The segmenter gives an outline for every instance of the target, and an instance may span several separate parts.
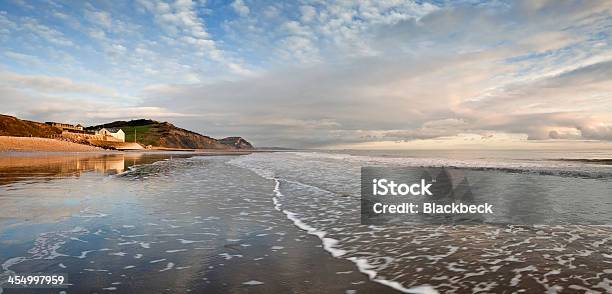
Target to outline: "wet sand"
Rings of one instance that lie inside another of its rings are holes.
[[[2,277],[12,272],[23,273],[39,272],[68,274],[71,285],[66,293],[355,293],[395,293],[393,289],[371,281],[347,260],[334,258],[322,248],[320,240],[295,226],[282,212],[275,210],[272,195],[274,182],[263,178],[250,171],[227,163],[232,157],[216,156],[181,158],[155,158],[153,164],[138,165],[117,173],[128,161],[149,162],[143,159],[127,159],[114,156],[78,159],[78,166],[90,166],[76,176],[71,172],[60,174],[58,178],[41,180],[34,175],[0,186],[0,208],[14,213],[0,217],[0,263],[8,270],[0,273]],[[56,293],[60,290],[28,290],[3,288],[4,293]],[[70,163],[59,166],[74,166],[76,160],[70,159]],[[20,210],[34,213],[20,214]],[[52,166],[58,166],[54,157]],[[97,165],[108,169],[95,169]]]

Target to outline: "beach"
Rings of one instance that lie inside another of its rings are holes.
[[[105,150],[97,147],[53,139],[33,137],[22,137],[0,136],[0,152],[16,151],[41,152],[99,152]]]
[[[364,165],[395,166],[448,165],[494,180],[510,194],[541,198],[547,201],[539,204],[559,208],[566,204],[581,209],[574,202],[562,200],[575,194],[574,189],[589,188],[580,204],[597,220],[596,216],[609,209],[605,201],[593,207],[589,201],[608,196],[612,172],[608,166],[577,162],[530,160],[466,159],[365,156],[324,152],[263,152],[237,156],[211,156],[189,152],[152,152],[86,155],[12,154],[12,167],[5,168],[0,179],[0,207],[4,208],[0,222],[0,279],[16,273],[38,272],[67,274],[70,282],[66,292],[151,293],[213,292],[218,293],[423,293],[479,291],[490,292],[555,292],[587,290],[605,292],[611,290],[612,273],[608,267],[612,244],[610,227],[579,224],[586,219],[574,219],[575,224],[529,225],[494,224],[464,225],[389,224],[378,226],[360,225],[359,198],[359,168]],[[4,283],[1,293],[39,293],[8,288]],[[546,188],[547,183],[564,183],[565,190]],[[534,186],[519,188],[513,183],[531,182]],[[522,212],[516,203],[513,211]]]
[[[92,157],[87,156],[67,157],[62,164],[58,154],[24,173],[23,162],[33,162],[33,158],[13,160],[21,173],[20,180],[4,181],[0,205],[5,213],[0,220],[0,262],[5,270],[0,274],[2,278],[13,272],[32,272],[36,271],[68,273],[71,285],[68,292],[112,291],[118,293],[146,292],[151,293],[187,293],[193,291],[224,293],[259,293],[286,292],[319,293],[323,290],[338,293],[349,291],[391,293],[395,290],[368,280],[368,276],[359,272],[350,261],[335,258],[323,249],[320,240],[297,227],[276,209],[270,195],[275,183],[245,169],[227,163],[236,157],[149,154],[139,157],[126,158],[112,154]],[[28,291],[4,288],[4,293],[28,293]],[[78,166],[85,168],[78,172],[67,167]]]

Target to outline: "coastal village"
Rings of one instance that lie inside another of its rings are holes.
[[[75,142],[86,142],[91,145],[106,148],[121,150],[136,150],[145,149],[141,145],[136,142],[125,142],[125,132],[119,128],[101,128],[94,130],[87,130],[80,124],[72,124],[56,122],[44,122],[48,125],[60,129],[61,133],[59,137]],[[149,146],[144,146],[147,147],[152,148]]]
[[[91,139],[104,141],[115,142],[125,142],[125,134],[122,129],[112,128],[102,128],[98,130],[93,131],[89,131],[85,130],[83,126],[79,124],[75,125],[65,123],[51,122],[46,122],[48,125],[62,129],[62,136],[74,136]]]

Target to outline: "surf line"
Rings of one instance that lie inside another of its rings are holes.
[[[281,181],[276,177],[272,177],[275,182],[273,201],[276,210],[283,212],[297,227],[305,231],[309,234],[317,236],[323,242],[323,248],[336,258],[340,257],[346,254],[346,251],[334,247],[338,244],[338,240],[331,238],[326,238],[327,232],[320,230],[308,225],[299,219],[296,213],[283,209],[278,199],[279,198],[284,196],[280,190],[280,185]],[[349,257],[344,259],[346,259],[354,263],[360,272],[367,275],[370,280],[405,293],[428,294],[438,293],[434,288],[428,285],[424,285],[416,287],[408,288],[403,287],[401,283],[375,277],[379,274],[372,267],[365,258]]]
[[[281,211],[281,205],[277,197],[282,196],[282,194],[280,191],[280,181],[276,178],[274,178],[275,183],[275,187],[273,191],[274,193],[274,195],[272,199],[274,204],[274,208],[278,211]]]

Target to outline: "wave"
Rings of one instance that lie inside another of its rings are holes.
[[[573,246],[578,246],[585,252],[597,252],[597,242],[609,234],[609,227],[577,226],[536,226],[532,227],[505,225],[457,226],[413,226],[409,227],[392,225],[378,227],[362,225],[356,216],[360,215],[359,198],[351,195],[359,195],[359,175],[361,166],[447,167],[508,173],[525,173],[594,179],[611,178],[612,172],[603,166],[593,166],[582,163],[545,161],[459,160],[423,158],[398,158],[341,154],[329,154],[322,152],[289,152],[272,154],[253,154],[233,159],[230,163],[253,171],[263,177],[274,180],[273,201],[275,208],[283,213],[295,226],[319,238],[325,250],[335,257],[345,259],[354,263],[360,272],[368,276],[370,280],[406,293],[435,293],[439,291],[465,291],[472,289],[506,291],[503,285],[510,285],[533,274],[542,278],[544,288],[554,290],[544,279],[548,273],[538,271],[527,274],[524,265],[526,252],[553,251],[558,253],[537,255],[542,262],[539,266],[557,266],[562,268],[561,277],[577,275],[587,279],[592,277],[591,273],[579,273],[565,258],[585,259],[585,263],[593,266],[593,275],[598,273],[603,265],[598,260],[574,251]],[[498,283],[491,279],[493,275],[505,282]],[[587,288],[598,288],[595,284],[584,283]],[[559,179],[542,178],[545,183]],[[597,187],[606,186],[607,182],[599,182]],[[590,180],[576,179],[577,184]],[[465,256],[472,256],[479,261],[475,262]],[[580,238],[580,243],[573,242]]]
[[[322,243],[323,249],[330,253],[334,258],[344,258],[354,263],[360,272],[368,276],[371,281],[387,286],[404,293],[426,294],[439,293],[434,288],[428,285],[423,285],[408,288],[403,286],[401,283],[380,277],[374,266],[368,262],[367,258],[361,258],[354,256],[344,257],[348,251],[338,248],[339,240],[328,237],[329,233],[325,230],[319,229],[308,224],[300,218],[298,213],[293,212],[284,208],[279,199],[285,196],[280,190],[282,181],[316,189],[331,193],[335,193],[319,187],[290,180],[285,180],[275,176],[273,172],[263,169],[245,165],[236,160],[228,162],[240,167],[249,169],[264,178],[274,180],[275,184],[272,198],[275,210],[282,212],[295,226],[311,235],[318,237]]]
[[[384,165],[414,167],[441,167],[482,171],[496,171],[514,173],[525,173],[566,177],[588,178],[599,179],[612,179],[612,167],[605,166],[612,163],[612,159],[568,159],[546,160],[486,160],[480,159],[466,160],[462,160],[442,158],[414,158],[341,154],[320,152],[287,152],[294,155],[308,159],[315,159],[324,160],[328,159],[362,164],[362,166],[373,165]]]
[[[610,158],[560,158],[559,161],[579,162],[597,164],[608,165],[612,165],[612,159]]]

